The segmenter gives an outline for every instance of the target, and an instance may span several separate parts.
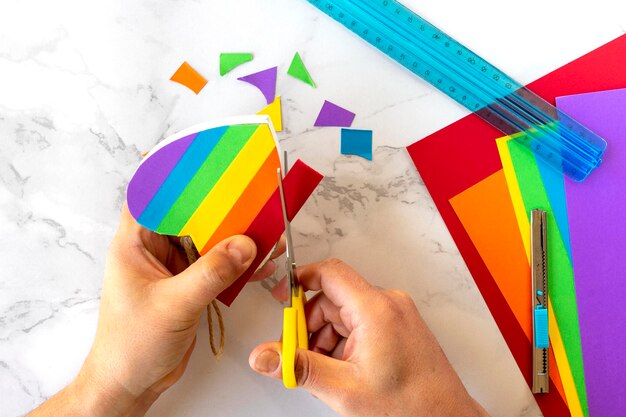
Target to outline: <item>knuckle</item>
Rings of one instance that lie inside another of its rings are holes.
[[[403,306],[410,306],[414,305],[414,301],[412,297],[406,292],[401,290],[390,290],[386,292],[395,300],[395,301],[399,303]]]
[[[327,266],[335,268],[339,267],[343,267],[345,264],[343,261],[337,258],[328,258],[322,263],[325,263]]]
[[[229,259],[225,258],[217,262],[213,259],[209,259],[201,264],[201,272],[203,280],[210,285],[219,285],[221,286],[229,284],[231,280],[230,278],[233,274],[235,267]]]

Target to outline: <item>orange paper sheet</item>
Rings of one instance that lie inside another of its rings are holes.
[[[500,170],[449,200],[450,203],[502,293],[529,340],[532,340],[531,295],[530,267],[517,219],[503,170]],[[551,372],[551,380],[563,399],[565,398],[559,372]],[[550,365],[553,370],[558,369],[551,349],[550,352]]]

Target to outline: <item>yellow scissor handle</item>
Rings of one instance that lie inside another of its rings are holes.
[[[297,383],[295,373],[295,361],[297,348],[308,349],[308,334],[304,309],[305,296],[301,285],[297,294],[292,294],[292,306],[284,308],[283,329],[282,354],[282,371],[283,381],[286,388],[297,388]]]

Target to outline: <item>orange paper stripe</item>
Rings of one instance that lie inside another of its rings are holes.
[[[277,187],[277,179],[276,168],[280,167],[280,163],[277,152],[271,152],[257,173],[236,202],[227,216],[218,227],[215,232],[209,239],[200,252],[204,254],[219,242],[226,238],[236,234],[241,234],[246,231]]]
[[[201,91],[208,81],[194,69],[185,61],[181,65],[173,75],[171,76],[170,80],[181,84],[187,87],[193,91],[197,94]]]

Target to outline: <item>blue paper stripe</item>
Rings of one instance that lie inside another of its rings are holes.
[[[225,126],[207,130],[200,132],[163,183],[138,220],[139,223],[150,230],[155,230],[167,214],[170,208],[179,197],[189,182],[203,163],[227,130],[229,126]]]

